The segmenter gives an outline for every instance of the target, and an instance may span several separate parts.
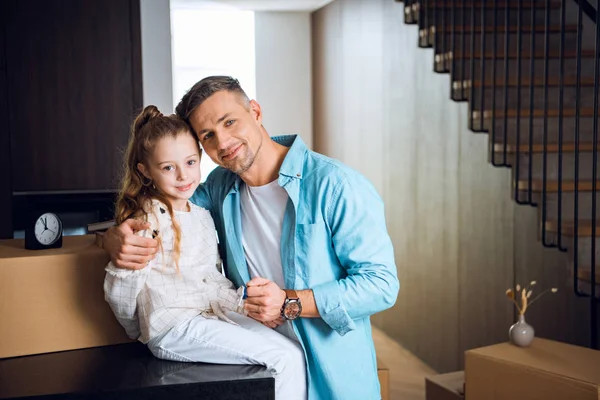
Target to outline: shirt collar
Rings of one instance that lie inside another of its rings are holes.
[[[279,174],[292,178],[301,179],[302,177],[303,166],[305,155],[308,149],[299,135],[284,135],[278,136],[271,137],[273,141],[290,148],[279,170]]]

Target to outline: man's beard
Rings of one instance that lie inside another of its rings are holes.
[[[248,151],[245,155],[243,160],[240,161],[236,160],[232,160],[230,164],[223,164],[223,166],[236,174],[240,175],[247,171],[251,167],[255,159],[255,155],[249,148]]]
[[[238,160],[232,160],[231,165],[224,163],[222,166],[227,169],[228,169],[238,175],[245,173],[249,169],[250,169],[254,162],[262,146],[262,140],[255,154],[245,142],[242,146],[246,146],[247,151],[244,157],[244,159],[239,162],[235,162]]]

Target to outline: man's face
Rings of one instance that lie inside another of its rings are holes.
[[[262,116],[259,104],[251,100],[248,110],[244,104],[242,98],[237,94],[227,91],[219,91],[210,96],[189,116],[190,124],[198,135],[201,143],[205,151],[213,161],[239,175],[247,171],[252,165],[262,145],[263,135],[261,130]]]

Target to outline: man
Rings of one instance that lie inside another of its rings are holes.
[[[298,136],[270,137],[262,125],[262,110],[257,102],[248,98],[235,79],[228,77],[209,77],[195,84],[177,106],[176,111],[198,135],[204,151],[221,167],[214,170],[192,198],[193,202],[211,211],[219,235],[221,255],[225,263],[227,276],[238,286],[247,285],[248,297],[245,306],[250,316],[300,342],[306,355],[309,399],[380,399],[374,344],[371,336],[370,315],[391,307],[396,301],[399,286],[391,241],[386,229],[382,202],[372,185],[362,176],[341,163],[309,150]],[[115,265],[125,268],[143,268],[156,251],[157,242],[133,235],[133,231],[146,228],[141,222],[130,220],[107,232],[104,243]]]

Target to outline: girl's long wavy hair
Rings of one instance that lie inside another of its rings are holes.
[[[168,199],[153,182],[139,171],[138,164],[143,164],[148,170],[149,166],[148,161],[157,142],[165,137],[176,137],[182,134],[189,134],[194,138],[201,156],[201,151],[197,135],[190,128],[186,122],[174,115],[166,116],[161,113],[155,105],[149,105],[137,116],[132,126],[125,158],[124,172],[115,208],[115,220],[118,225],[130,218],[142,218],[146,220],[150,204],[154,198],[164,204],[167,208],[173,224],[174,237],[173,260],[177,269],[179,269],[178,265],[181,247],[181,229],[174,216],[173,209]]]

